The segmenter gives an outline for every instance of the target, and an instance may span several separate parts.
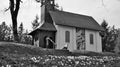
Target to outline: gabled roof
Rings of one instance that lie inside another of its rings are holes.
[[[28,34],[31,35],[37,32],[34,31],[38,30],[51,31],[57,31],[55,27],[52,23],[44,22],[43,24],[38,27],[33,31]]]
[[[90,16],[81,15],[72,13],[61,11],[50,11],[50,14],[52,18],[55,23],[55,24],[60,25],[70,26],[75,27],[83,28],[87,29],[98,30],[99,31],[104,30],[94,19]]]
[[[37,29],[42,30],[53,31],[57,31],[55,27],[52,23],[45,22]]]

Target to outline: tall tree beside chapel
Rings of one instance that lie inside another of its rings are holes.
[[[21,0],[9,0],[10,4],[9,8],[10,8],[11,17],[12,21],[13,30],[14,40],[17,41],[18,41],[18,37],[17,26],[17,19],[20,6],[20,4]]]
[[[105,52],[113,52],[115,48],[116,44],[117,36],[117,29],[115,29],[115,26],[110,27],[109,25],[108,27],[108,23],[104,20],[101,25],[104,29],[105,30],[100,33],[100,34],[102,37],[102,51]]]

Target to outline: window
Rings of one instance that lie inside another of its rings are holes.
[[[70,33],[71,32],[67,31],[65,33],[65,42],[69,43],[70,41]]]
[[[93,34],[90,34],[90,44],[94,44],[94,38]]]

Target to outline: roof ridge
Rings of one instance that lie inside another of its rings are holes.
[[[77,27],[89,29],[98,30],[102,30],[101,26],[96,22],[98,21],[94,21],[96,20],[91,16],[88,16],[79,14],[73,13],[62,11],[51,11],[50,14],[55,23],[55,24],[60,25],[72,26]]]
[[[92,17],[92,16],[81,14],[71,12],[65,11],[55,10],[57,11],[52,11],[54,12],[58,11],[56,12],[62,12],[72,14],[80,16],[88,17]]]

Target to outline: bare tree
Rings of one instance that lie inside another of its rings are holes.
[[[11,15],[12,22],[13,30],[14,40],[17,41],[18,41],[18,37],[17,26],[17,19],[20,6],[20,4],[21,0],[9,0],[10,4],[10,7],[9,7]]]

